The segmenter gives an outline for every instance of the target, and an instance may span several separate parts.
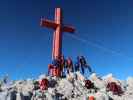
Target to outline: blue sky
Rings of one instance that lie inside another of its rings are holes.
[[[133,0],[73,0],[15,0],[0,0],[0,77],[8,73],[12,79],[18,79],[32,77],[36,77],[42,73],[47,72],[47,66],[51,61],[52,40],[53,30],[46,29],[39,26],[40,21],[40,17],[43,16],[49,19],[53,20],[54,16],[54,7],[61,7],[63,11],[63,23],[72,25],[76,28],[76,32],[72,36],[68,33],[63,33],[63,52],[66,57],[68,56],[72,57],[75,61],[76,56],[80,55],[84,55],[89,63],[96,72],[100,75],[105,75],[109,73],[113,73],[117,78],[124,79],[129,76],[133,76],[133,44],[132,46],[133,40]]]

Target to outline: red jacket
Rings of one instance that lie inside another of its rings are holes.
[[[48,86],[48,80],[47,79],[43,79],[39,82],[40,86],[40,89],[43,90],[47,90]]]

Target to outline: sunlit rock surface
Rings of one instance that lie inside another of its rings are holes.
[[[66,78],[60,78],[47,76],[44,74],[39,76],[38,79],[32,79],[13,81],[9,80],[5,82],[4,83],[2,79],[0,82],[0,100],[89,100],[90,95],[91,96],[94,96],[95,100],[133,100],[133,77],[128,77],[127,80],[121,80],[117,79],[111,74],[101,77],[99,76],[95,73],[91,74],[88,78],[92,82],[94,83],[95,88],[87,89],[85,86],[85,79],[83,75],[79,72],[74,72],[76,73],[71,73],[66,76]],[[107,91],[106,87],[109,82],[115,82],[121,86],[121,87],[124,92],[121,96],[115,95],[110,91]],[[42,80],[43,78],[47,78],[49,82],[49,84],[48,89],[43,91],[39,89],[34,90],[34,82]]]

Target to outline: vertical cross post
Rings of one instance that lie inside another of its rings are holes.
[[[54,32],[53,39],[53,44],[52,55],[52,59],[57,59],[61,57],[62,53],[62,32],[68,32],[72,33],[76,30],[72,27],[68,26],[62,24],[62,13],[61,8],[55,8],[55,20],[53,21],[42,18],[41,21],[41,26],[44,26],[48,28],[51,28],[55,30]]]

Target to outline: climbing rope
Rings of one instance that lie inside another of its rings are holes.
[[[116,51],[105,47],[99,44],[97,44],[93,42],[91,42],[76,35],[68,34],[64,34],[71,37],[86,44],[93,47],[97,48],[109,53],[120,56],[126,57],[126,60],[128,57],[129,60],[133,60],[133,57],[130,57],[125,54],[121,52]]]

